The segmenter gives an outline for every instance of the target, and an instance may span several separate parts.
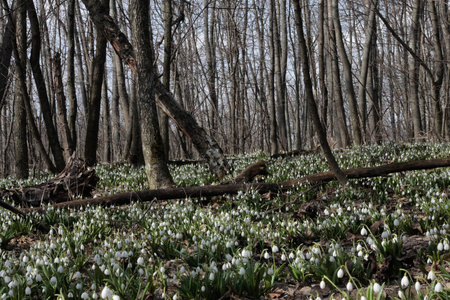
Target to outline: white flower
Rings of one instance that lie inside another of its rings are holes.
[[[143,265],[144,263],[144,259],[141,257],[139,257],[137,261],[138,266],[139,265]]]
[[[121,299],[120,296],[116,295],[113,295],[112,298],[112,300],[120,300]]]
[[[437,293],[441,292],[443,289],[443,288],[442,284],[438,282],[435,286],[434,291]]]
[[[37,274],[35,278],[35,279],[37,282],[41,282],[42,280],[42,276],[39,274]]]
[[[209,280],[212,281],[213,281],[215,276],[214,273],[210,273],[209,276]]]
[[[443,244],[440,242],[437,247],[438,252],[439,251],[442,251],[444,248]]]
[[[59,266],[57,270],[58,273],[63,273],[63,271],[64,271],[62,266]]]
[[[272,268],[269,268],[267,272],[268,275],[273,275],[274,273],[274,272]]]
[[[104,274],[108,276],[109,274],[110,276],[110,270],[109,269],[105,269]]]
[[[73,293],[69,292],[68,294],[68,298],[73,298]]]
[[[394,226],[398,226],[400,223],[398,219],[395,219],[394,222]]]
[[[361,296],[360,300],[366,300],[368,299],[364,296]]]
[[[161,273],[165,273],[165,267],[161,267],[160,270]]]
[[[416,280],[415,287],[416,292],[419,292],[421,288],[421,284],[417,281]]]
[[[282,254],[281,259],[283,261],[287,260],[286,259],[286,255],[284,254]]]
[[[112,297],[113,291],[107,286],[105,286],[102,291],[101,294],[101,298],[104,299],[110,299]]]
[[[270,257],[269,253],[267,252],[265,252],[264,257],[265,259],[269,259]]]
[[[78,279],[82,278],[81,277],[81,274],[78,270],[75,274],[75,278]]]
[[[320,288],[323,289],[326,287],[326,284],[324,280],[323,279],[320,283]]]
[[[83,292],[81,295],[81,299],[89,299],[89,296],[87,292]]]
[[[239,271],[240,276],[241,275],[244,275],[245,274],[245,270],[242,266]]]
[[[401,299],[405,299],[405,296],[402,290],[399,290],[398,293],[398,297]]]
[[[52,278],[51,276],[50,283],[52,284],[56,284],[57,282],[57,278],[53,276]]]
[[[344,270],[343,272],[342,268],[340,268],[337,273],[337,277],[339,278],[343,278],[344,274]]]
[[[436,278],[434,273],[433,270],[430,270],[430,271],[427,276],[427,279],[430,280],[434,280]]]
[[[272,247],[272,251],[273,253],[277,253],[279,250],[278,246],[274,245]]]
[[[30,287],[26,287],[25,292],[26,295],[31,295],[31,288]]]
[[[347,291],[351,292],[353,289],[353,284],[349,281],[346,286]]]
[[[380,293],[382,289],[380,285],[381,284],[379,284],[375,282],[373,286],[373,288],[374,292],[378,294],[379,293]]]
[[[242,256],[247,258],[251,257],[252,253],[250,250],[243,250],[242,252]]]
[[[364,226],[361,230],[361,235],[365,236],[366,235],[368,234],[367,230]]]
[[[184,273],[185,272],[185,268],[183,265],[180,269],[180,273]]]
[[[206,290],[205,286],[202,286],[201,289],[202,293],[203,292]]]
[[[408,287],[410,283],[408,277],[405,275],[407,274],[405,274],[402,279],[401,282],[401,284],[402,288],[406,288]]]

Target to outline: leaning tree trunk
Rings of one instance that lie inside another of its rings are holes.
[[[208,135],[204,129],[200,127],[193,117],[175,101],[174,97],[160,81],[155,78],[156,84],[156,92],[159,97],[158,103],[162,108],[176,124],[181,131],[189,138],[190,138],[201,156],[205,158],[211,169],[218,178],[222,179],[225,175],[229,173],[230,167],[221,149],[215,140]],[[93,0],[82,0],[89,11],[91,19],[94,23],[110,42],[121,59],[125,61],[134,72],[136,63],[133,48],[127,37],[122,33],[114,21],[108,14],[108,10],[97,1]]]
[[[347,176],[343,173],[333,155],[328,143],[325,129],[320,119],[315,101],[312,87],[312,83],[309,71],[309,60],[307,48],[303,30],[303,24],[301,8],[299,0],[294,0],[295,22],[299,43],[300,53],[302,61],[302,65],[304,84],[307,104],[310,115],[320,142],[321,147],[325,157],[327,160],[331,170],[336,177],[344,187],[347,183]]]

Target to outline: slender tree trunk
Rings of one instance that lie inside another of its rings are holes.
[[[325,67],[326,65],[324,52],[325,44],[325,19],[324,15],[325,11],[325,6],[324,1],[328,0],[319,0],[318,32],[318,57],[319,77],[322,105],[321,117],[323,125],[327,127],[328,120],[327,118],[328,108],[328,92],[326,84],[326,78]]]
[[[14,118],[14,140],[15,162],[15,174],[17,178],[26,178],[29,176],[28,165],[27,132],[26,119],[25,100],[26,86],[24,85],[25,81],[25,74],[20,71],[17,73],[22,73],[16,78],[15,85],[14,109],[15,113]],[[26,55],[26,11],[25,0],[18,0],[17,11],[16,9],[15,32],[16,43],[15,62],[16,71],[25,69]]]
[[[14,29],[15,15],[14,13],[8,21],[3,34],[2,38],[2,42],[0,46],[0,113],[5,103],[7,89],[9,80],[9,71],[13,49]],[[15,8],[14,1],[13,2],[12,7]]]
[[[339,167],[333,155],[328,143],[325,130],[320,120],[320,118],[315,101],[312,86],[309,70],[309,59],[307,50],[306,41],[304,37],[301,7],[299,1],[301,0],[293,0],[295,15],[295,21],[299,42],[300,52],[302,60],[302,66],[304,83],[306,95],[306,100],[308,105],[308,109],[317,134],[319,138],[320,144],[325,157],[327,160],[331,170],[336,177],[343,186],[346,186],[348,181],[346,176]]]
[[[431,90],[431,98],[433,109],[434,126],[434,130],[438,138],[443,138],[443,114],[440,97],[440,92],[445,74],[444,57],[442,48],[441,31],[441,27],[438,14],[436,0],[428,1],[429,9],[431,13],[431,17],[433,32],[433,41],[435,68],[435,78],[432,78],[433,82],[433,86]]]
[[[75,151],[77,143],[77,136],[76,125],[78,104],[77,101],[75,83],[75,0],[69,0],[68,4],[67,13],[67,44],[68,48],[67,59],[67,90],[69,102],[68,124],[72,145],[72,151]]]
[[[30,27],[32,35],[32,46],[30,58],[30,63],[33,74],[40,104],[41,111],[43,118],[49,143],[55,162],[57,173],[63,170],[65,166],[65,162],[62,149],[59,141],[58,134],[53,122],[52,112],[45,86],[45,79],[42,72],[40,64],[41,40],[40,28],[33,1],[28,1],[27,3],[28,17],[30,21]]]
[[[416,59],[411,55],[408,61],[409,85],[409,99],[411,107],[412,119],[413,123],[414,137],[415,141],[420,141],[423,131],[421,120],[421,113],[419,103],[419,65]],[[415,1],[413,5],[413,13],[411,23],[411,31],[409,39],[409,46],[416,54],[419,49],[420,20],[423,10],[423,1]]]
[[[350,117],[352,128],[354,142],[356,145],[360,145],[363,143],[360,124],[358,116],[357,101],[353,83],[352,76],[351,64],[348,58],[345,48],[343,40],[342,31],[339,16],[338,5],[337,0],[329,0],[332,1],[332,12],[330,12],[333,16],[333,21],[336,37],[336,42],[337,46],[343,66],[344,75],[348,98],[349,106]]]
[[[66,106],[66,100],[63,87],[64,85],[62,78],[61,61],[60,54],[56,52],[53,62],[54,74],[55,78],[54,80],[55,84],[56,96],[58,115],[58,125],[62,137],[62,141],[65,157],[67,161],[75,150],[71,136],[69,126],[67,119]]]
[[[172,4],[172,0],[164,0],[164,47],[163,70],[163,83],[170,91],[170,82],[172,50],[173,39],[172,36],[172,25],[173,19]],[[159,111],[158,116],[159,114],[160,129],[161,135],[163,142],[164,148],[164,152],[167,158],[169,157],[170,146],[169,141],[170,134],[169,127],[169,118],[163,111]]]
[[[359,82],[359,113],[361,121],[361,126],[362,134],[366,137],[367,123],[367,100],[366,96],[367,90],[367,81],[369,70],[369,66],[371,62],[370,57],[371,51],[373,51],[372,46],[372,42],[375,26],[375,11],[377,3],[370,0],[366,4],[368,7],[368,12],[369,12],[365,34],[365,41],[361,66]]]
[[[111,137],[110,106],[109,101],[107,93],[108,88],[107,87],[107,77],[105,76],[103,81],[102,90],[102,98],[103,108],[102,112],[103,138],[103,162],[111,162]]]
[[[100,29],[96,27],[96,52],[92,64],[92,68],[91,89],[89,98],[87,123],[84,153],[86,163],[88,166],[92,166],[97,163],[98,132],[99,130],[100,106],[101,102],[101,93],[103,81],[105,60],[106,60],[106,46],[107,40]],[[109,3],[103,0],[103,4],[106,10]]]
[[[269,48],[271,64],[267,81],[268,81],[269,96],[270,124],[270,153],[274,154],[279,152],[278,142],[277,135],[277,119],[276,112],[275,89],[275,83],[276,53],[275,49],[276,45],[275,24],[276,15],[275,10],[275,4],[274,0],[270,0],[270,8],[269,31],[270,33]]]
[[[134,15],[132,19],[132,24],[133,38],[135,45],[135,52],[138,93],[140,108],[140,119],[142,138],[142,145],[145,162],[145,167],[148,179],[150,189],[160,188],[173,186],[174,184],[167,165],[163,142],[159,130],[159,126],[155,98],[153,62],[154,58],[152,44],[152,34],[150,30],[149,6],[149,2],[145,0],[132,0],[132,6]]]

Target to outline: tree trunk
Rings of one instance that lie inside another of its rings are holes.
[[[320,144],[325,157],[327,160],[331,170],[343,187],[348,183],[347,178],[340,168],[332,153],[327,140],[326,132],[320,119],[314,97],[309,70],[309,59],[307,50],[306,41],[304,37],[301,7],[299,1],[301,0],[294,0],[295,22],[299,43],[302,65],[304,84],[306,95],[306,99],[308,106],[308,112],[309,112],[317,134],[319,139]]]
[[[227,161],[224,156],[222,151],[217,142],[206,133],[204,129],[200,127],[193,117],[176,102],[173,96],[167,88],[155,77],[156,83],[156,92],[159,97],[158,102],[163,109],[176,124],[183,133],[190,138],[201,156],[205,158],[214,174],[221,179],[229,172],[230,168]],[[133,48],[129,41],[109,16],[103,6],[95,0],[83,0],[95,24],[104,32],[108,39],[113,45],[116,52],[119,56],[129,64],[130,68],[135,69],[135,62]]]
[[[45,86],[45,79],[42,72],[39,59],[41,50],[41,37],[39,24],[33,1],[27,1],[28,17],[30,21],[30,27],[32,35],[32,46],[30,58],[30,63],[32,70],[39,99],[41,112],[43,117],[49,144],[55,161],[56,171],[60,171],[65,167],[65,162],[62,149],[59,141],[58,134],[53,122],[52,111],[50,105],[49,100]]]
[[[105,60],[106,60],[106,45],[107,41],[101,28],[96,27],[96,53],[92,62],[92,68],[91,89],[89,98],[87,123],[84,153],[86,163],[89,167],[95,165],[97,161],[98,133],[99,129],[100,107],[101,101],[101,93],[103,81]],[[108,5],[107,1],[103,0],[103,5]],[[105,8],[106,12],[107,8]]]
[[[9,69],[10,67],[13,48],[14,31],[15,13],[14,13],[8,21],[6,26],[4,30],[4,33],[2,37],[2,42],[0,46],[0,113],[5,103],[7,89],[9,80]],[[15,9],[14,0],[12,5]]]
[[[413,126],[414,133],[414,137],[415,141],[420,141],[423,131],[421,120],[421,114],[419,104],[419,65],[416,59],[411,55],[408,62],[409,86],[409,99],[411,107]],[[413,14],[411,22],[411,30],[409,40],[409,46],[416,54],[419,49],[420,18],[423,11],[423,1],[415,1],[413,5]]]
[[[361,131],[360,122],[358,116],[357,101],[354,88],[352,77],[351,63],[350,62],[346,52],[343,40],[342,31],[339,16],[338,5],[337,0],[328,0],[332,2],[332,12],[330,12],[333,16],[333,21],[336,37],[336,42],[337,46],[343,66],[345,80],[347,91],[349,106],[350,117],[352,128],[354,142],[356,145],[360,145],[363,143]]]
[[[67,58],[67,90],[69,102],[68,125],[72,145],[71,151],[74,152],[76,148],[77,142],[77,133],[76,129],[77,111],[78,107],[76,94],[75,81],[75,13],[75,0],[69,0],[68,4],[67,13],[67,45],[68,49]]]
[[[242,191],[255,190],[261,194],[271,192],[282,192],[296,188],[300,184],[309,183],[309,184],[329,182],[336,179],[335,173],[331,172],[313,174],[299,179],[282,182],[269,183],[234,184],[216,185],[197,187],[174,188],[166,189],[136,191],[89,199],[65,202],[52,205],[53,208],[74,208],[87,206],[100,205],[108,206],[115,205],[125,205],[134,201],[139,202],[147,202],[156,200],[161,201],[172,199],[183,199],[187,197],[209,197],[220,196],[226,194],[236,194]],[[343,173],[349,178],[366,178],[382,176],[386,176],[393,173],[417,170],[438,168],[450,166],[450,159],[434,159],[432,160],[410,161],[411,162],[395,163],[372,167],[359,168],[343,170]],[[38,207],[24,210],[25,212],[36,211],[42,211],[45,207]]]
[[[25,102],[25,93],[27,93],[26,86],[24,86],[25,80],[25,72],[16,77],[15,86],[14,109],[15,113],[14,118],[14,136],[15,166],[15,173],[16,177],[21,179],[29,177],[28,164],[27,133]],[[15,37],[16,41],[15,62],[16,71],[26,69],[26,8],[24,0],[19,0],[17,7],[15,25]]]
[[[172,4],[172,0],[164,0],[164,46],[163,69],[163,83],[170,91],[170,82],[172,51],[172,45],[173,41],[172,34],[172,25],[173,17]],[[168,160],[170,149],[170,139],[169,120],[167,115],[163,111],[159,111],[158,115],[160,124],[160,131],[166,157]]]
[[[58,126],[60,130],[65,157],[67,160],[72,155],[75,150],[70,131],[69,126],[67,119],[66,106],[66,99],[64,93],[64,84],[62,78],[61,59],[59,53],[56,53],[53,59],[54,79],[54,84],[56,93],[56,97],[58,114]]]
[[[154,59],[153,51],[152,34],[150,30],[151,26],[149,15],[149,2],[145,0],[132,0],[132,10],[134,14],[132,21],[133,38],[135,45],[135,58],[137,78],[137,84],[140,109],[140,123],[141,129],[142,147],[145,160],[145,167],[150,189],[173,186],[174,184],[168,168],[162,139],[160,133],[155,100],[154,75],[153,65]]]

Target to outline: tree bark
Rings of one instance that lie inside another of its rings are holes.
[[[2,37],[2,42],[0,46],[0,113],[4,105],[6,97],[6,93],[9,80],[9,71],[13,50],[13,39],[15,38],[14,31],[15,26],[14,26],[13,22],[15,22],[15,16],[14,18],[15,12],[8,21],[6,26],[4,30],[4,33]],[[12,7],[15,8],[14,0],[13,2]]]
[[[68,125],[70,135],[72,144],[71,147],[72,152],[71,154],[75,151],[77,143],[77,136],[76,125],[78,104],[77,101],[75,83],[75,4],[76,0],[69,0],[67,11],[67,45],[68,49],[67,58],[67,90],[69,102]]]

